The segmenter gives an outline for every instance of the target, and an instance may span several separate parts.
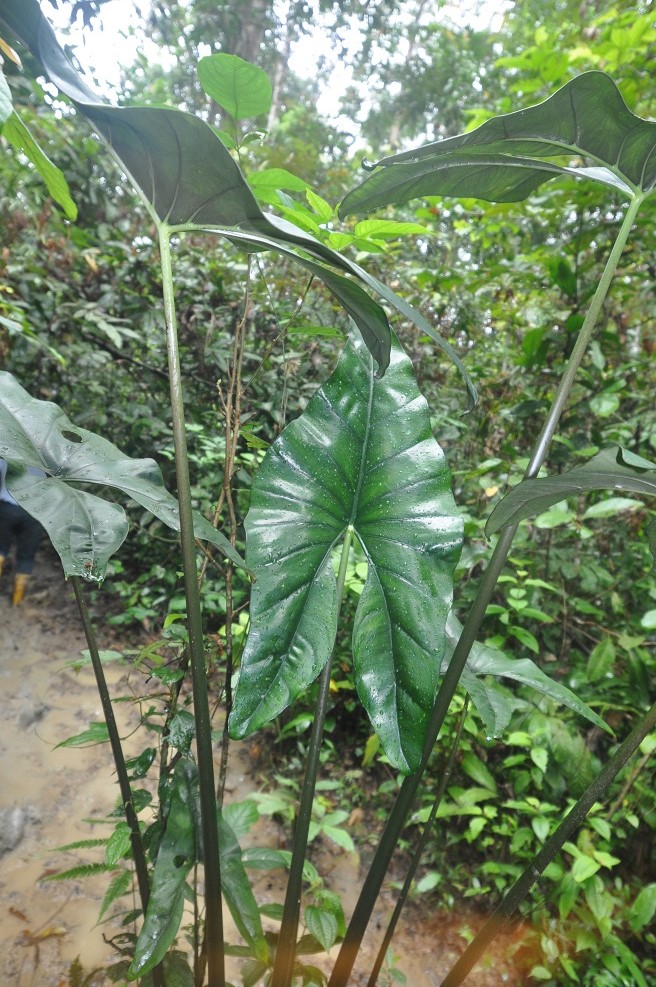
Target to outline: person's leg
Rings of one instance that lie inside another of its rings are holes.
[[[35,555],[44,532],[40,523],[21,508],[21,517],[16,526],[16,573],[30,575],[33,570]]]
[[[9,554],[12,540],[15,534],[14,529],[17,517],[16,505],[10,503],[6,501],[0,501],[0,574],[1,576],[7,558]]]
[[[13,606],[21,603],[25,595],[30,575],[33,569],[35,555],[44,530],[39,523],[26,512],[20,509],[22,515],[19,522],[16,526],[16,538],[17,542],[16,557],[16,571],[12,598]]]

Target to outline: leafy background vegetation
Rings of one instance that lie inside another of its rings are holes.
[[[497,502],[519,478],[618,227],[621,202],[595,186],[560,179],[520,205],[434,198],[397,208],[388,217],[406,228],[337,222],[333,207],[360,178],[359,163],[430,139],[451,136],[496,114],[536,102],[583,70],[599,68],[612,74],[634,113],[654,116],[655,27],[652,3],[511,3],[493,30],[468,26],[441,5],[409,0],[403,3],[291,3],[284,9],[264,1],[221,5],[154,4],[138,27],[171,55],[159,64],[140,57],[118,86],[117,99],[185,106],[221,129],[262,202],[360,262],[419,308],[462,356],[481,398],[467,416],[463,384],[429,339],[401,321],[395,326],[411,358],[455,479],[455,498],[465,517],[466,542],[455,587],[459,618],[463,619],[488,552],[484,523]],[[57,401],[78,425],[103,433],[132,456],[155,456],[171,489],[175,488],[158,269],[148,218],[83,122],[67,105],[5,64],[19,111],[66,176],[79,211],[75,224],[66,220],[39,180],[5,141],[0,162],[0,360],[36,397]],[[284,424],[296,417],[335,364],[347,323],[329,295],[280,261],[244,256],[198,235],[174,258],[195,507],[211,517],[217,506],[233,518],[238,547],[255,467]],[[621,741],[638,715],[655,700],[656,587],[646,533],[650,504],[606,495],[562,502],[521,527],[489,613],[485,637],[512,657],[530,657],[599,713]],[[460,694],[454,701],[419,806],[403,837],[410,847],[426,822],[445,754],[463,714],[464,728],[455,774],[437,816],[445,821],[430,840],[415,893],[452,908],[465,898],[485,909],[530,860],[567,804],[579,795],[618,740],[522,688],[504,695],[513,712],[500,737],[493,739]],[[605,984],[654,983],[656,884],[653,736],[611,791],[525,904],[541,959],[532,965],[531,982]],[[656,446],[653,196],[627,250],[547,466],[551,474],[615,443],[652,460]],[[129,538],[114,561],[102,596],[111,595],[109,622],[157,631],[185,608],[175,538],[161,523],[134,507]],[[369,727],[355,705],[349,632],[363,579],[356,558],[347,576],[347,608],[334,671],[325,769],[339,786],[333,809],[354,808],[362,787],[375,788],[381,816],[398,782],[371,742]],[[235,125],[200,89],[194,67],[211,42],[267,69],[275,95],[268,118]],[[328,120],[316,110],[316,100],[330,83],[330,64],[311,83],[292,72],[288,59],[315,20],[353,76],[338,118]],[[235,503],[222,496],[226,451],[225,392],[237,326],[244,326],[241,426],[234,454]],[[278,721],[275,756],[287,765],[301,761],[308,718],[298,706]],[[208,634],[225,647],[225,587],[212,565],[202,583]],[[105,12],[101,1],[59,5],[97,32]],[[246,604],[249,585],[235,574],[233,605]],[[229,635],[238,659],[243,622]]]

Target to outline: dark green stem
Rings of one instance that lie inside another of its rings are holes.
[[[469,705],[469,697],[467,697],[460,716],[445,768],[442,773],[436,794],[430,812],[420,839],[415,850],[386,932],[380,947],[366,987],[376,987],[379,975],[401,914],[409,893],[419,863],[430,836],[435,819],[453,769]]]
[[[170,391],[179,508],[181,544],[187,612],[187,623],[193,692],[200,799],[205,891],[205,935],[208,951],[208,987],[221,987],[225,985],[220,865],[211,727],[205,660],[200,594],[198,583],[183,399],[169,234],[166,224],[158,223],[164,306],[166,320]]]
[[[326,713],[329,695],[332,655],[321,674],[319,681],[319,690],[316,702],[303,786],[295,828],[291,863],[277,950],[271,983],[279,987],[290,987],[292,980],[301,904],[303,872],[307,849],[308,838]],[[353,529],[349,524],[343,544],[337,581],[337,595],[338,609],[341,604],[350,549],[353,537]]]
[[[345,987],[394,851],[412,805],[428,761],[473,645],[476,639],[515,536],[517,524],[501,532],[436,697],[429,723],[423,756],[418,771],[404,780],[366,877],[327,987]],[[630,204],[592,300],[571,355],[525,473],[525,479],[535,477],[544,462],[581,362],[586,351],[643,196],[637,195]]]
[[[136,811],[134,807],[128,774],[117,724],[98,649],[95,634],[86,603],[80,577],[73,576],[71,580],[92,664],[114,761],[124,814],[130,830],[130,839],[141,904],[142,912],[145,917],[150,895],[148,868]],[[162,968],[158,965],[153,971],[153,987],[165,987]]]
[[[441,987],[459,987],[492,940],[509,920],[514,912],[548,865],[579,827],[594,804],[600,801],[611,783],[644,739],[656,727],[656,703],[623,742],[542,848],[509,891],[443,981]]]

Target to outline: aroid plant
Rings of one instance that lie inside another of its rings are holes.
[[[632,116],[611,80],[598,72],[578,77],[540,106],[489,121],[476,131],[388,159],[341,204],[344,216],[435,193],[516,202],[550,179],[573,174],[625,193],[629,207],[522,482],[492,516],[489,531],[502,530],[464,627],[449,614],[462,530],[443,454],[432,435],[427,404],[417,388],[410,362],[390,330],[384,310],[362,289],[363,284],[429,335],[462,366],[424,318],[359,266],[292,224],[262,212],[230,152],[203,121],[172,108],[115,107],[102,103],[75,72],[33,0],[0,0],[0,23],[10,40],[26,44],[51,80],[102,137],[141,196],[157,231],[162,273],[179,505],[175,510],[153,462],[129,460],[108,442],[71,424],[55,406],[33,400],[9,374],[0,380],[0,454],[10,462],[9,487],[18,500],[44,522],[75,587],[105,708],[137,874],[144,918],[126,979],[203,985],[205,961],[191,969],[182,953],[171,950],[178,933],[192,867],[204,868],[204,928],[208,987],[224,987],[226,952],[244,956],[243,983],[321,984],[322,971],[301,961],[305,953],[343,942],[329,985],[345,987],[378,892],[458,682],[463,683],[491,736],[501,733],[512,711],[489,676],[513,679],[563,703],[605,730],[604,721],[527,659],[514,661],[475,640],[520,519],[568,494],[605,485],[656,493],[656,466],[624,453],[609,454],[558,478],[537,479],[629,233],[656,179],[656,125]],[[255,857],[241,851],[237,836],[246,826],[234,806],[217,809],[195,537],[213,541],[235,565],[245,565],[231,544],[192,511],[177,336],[171,239],[187,233],[218,234],[245,251],[273,251],[290,258],[323,282],[353,320],[351,334],[332,376],[268,451],[255,479],[246,526],[246,567],[253,576],[249,634],[228,726],[236,739],[267,725],[318,677],[319,684],[291,858],[271,852],[267,860],[290,865],[279,933],[266,933],[243,866]],[[181,533],[195,722],[196,760],[186,750],[172,772],[160,839],[150,871],[92,629],[86,614],[79,577],[101,579],[108,559],[127,534],[123,511],[78,488],[79,482],[112,486],[125,492]],[[298,936],[309,830],[339,613],[350,549],[356,539],[365,555],[368,573],[353,625],[353,665],[358,694],[390,763],[406,776],[347,930],[335,897],[325,893],[303,918],[311,936]],[[622,744],[443,983],[460,984],[485,944],[512,911],[656,722],[654,708]],[[269,97],[264,74],[229,55],[203,59],[199,78],[208,94],[235,116],[264,112]],[[22,148],[49,180],[52,194],[74,215],[64,182],[27,138],[2,86],[3,134]],[[244,945],[224,946],[221,900],[229,905]],[[47,475],[43,481],[26,474],[26,466],[39,466]]]

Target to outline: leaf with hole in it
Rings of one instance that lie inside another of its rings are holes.
[[[594,71],[577,76],[541,104],[490,119],[473,131],[378,160],[379,169],[346,196],[339,209],[339,215],[362,214],[388,205],[404,203],[416,197],[437,195],[475,197],[497,202],[521,201],[546,181],[558,176],[573,175],[607,184],[630,198],[639,191],[652,192],[656,184],[656,123],[639,118],[629,110],[612,78],[601,72]],[[570,166],[569,161],[584,158],[586,166]]]
[[[545,511],[553,505],[571,496],[578,496],[592,491],[608,489],[656,496],[656,465],[618,446],[613,446],[598,453],[581,466],[558,475],[522,481],[509,492],[494,509],[486,525],[486,533],[491,534]],[[616,512],[627,509],[627,503],[622,498]],[[606,516],[601,509],[599,516]]]
[[[417,387],[411,365],[397,343],[393,345],[390,366],[383,381],[374,379],[371,359],[360,340],[350,340],[334,373],[309,403],[303,415],[287,427],[267,453],[255,479],[246,526],[248,560],[257,575],[251,598],[251,629],[244,653],[230,724],[232,736],[243,737],[269,722],[315,679],[331,655],[337,626],[337,593],[332,554],[351,527],[363,547],[368,563],[367,580],[358,603],[353,630],[354,668],[357,690],[388,757],[401,771],[413,771],[419,762],[444,646],[444,626],[451,602],[453,569],[460,551],[462,523],[456,512],[444,455],[432,436],[427,406]]]
[[[201,59],[197,67],[198,77],[205,92],[235,120],[248,118],[268,113],[272,99],[272,87],[267,75],[261,68],[233,54],[217,53]]]
[[[79,489],[76,484],[83,483],[116,488],[143,506],[175,531],[180,528],[177,500],[165,489],[159,466],[151,459],[130,459],[108,440],[74,425],[56,404],[32,398],[11,374],[0,371],[0,457],[9,461],[8,488],[17,501],[44,526],[61,559],[66,574],[99,580],[103,578],[108,560],[127,536],[128,526],[123,508]],[[202,515],[194,512],[195,535],[213,543],[239,566],[244,561],[226,539]],[[28,472],[22,467],[33,467],[45,473],[45,477]]]

